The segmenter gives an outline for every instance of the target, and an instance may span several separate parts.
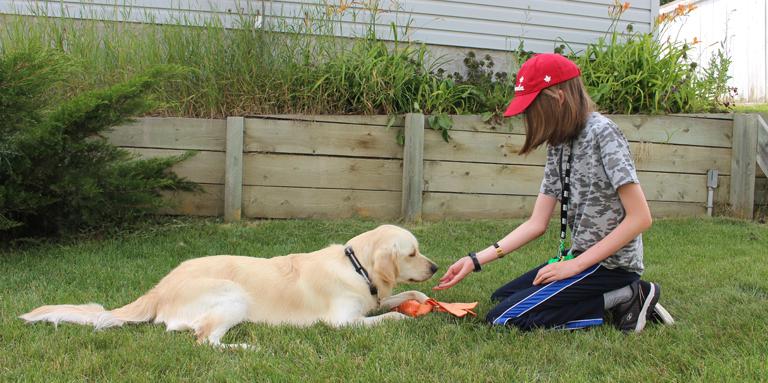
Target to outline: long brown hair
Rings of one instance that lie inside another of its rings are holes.
[[[595,110],[594,104],[587,92],[580,77],[574,78],[554,85],[544,89],[539,94],[524,112],[525,116],[526,140],[519,154],[527,154],[534,150],[541,145],[545,143],[555,146],[572,140],[583,130],[590,113]],[[557,90],[562,90],[564,99],[561,105]]]

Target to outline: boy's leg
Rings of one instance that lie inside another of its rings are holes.
[[[531,288],[533,285],[533,281],[539,270],[547,264],[540,265],[504,285],[495,291],[491,296],[491,300],[496,301],[501,301],[514,294],[517,292]]]
[[[604,311],[603,293],[629,284],[640,277],[637,274],[620,270],[609,270],[597,264],[570,278],[540,286],[532,286],[508,296],[488,313],[487,321],[494,324],[505,324],[514,325],[522,329],[531,329],[537,327],[554,327],[579,328],[593,325],[602,324]]]

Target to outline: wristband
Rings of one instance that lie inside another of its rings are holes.
[[[504,257],[505,255],[498,242],[497,242],[493,244],[493,245],[495,249],[497,257],[498,258],[500,259]]]
[[[476,256],[476,253],[472,252],[471,251],[468,255],[472,261],[474,265],[474,272],[478,272],[482,271],[481,266]]]

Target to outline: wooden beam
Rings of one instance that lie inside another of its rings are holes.
[[[727,148],[731,148],[732,123],[730,119],[699,118],[679,116],[616,115],[607,115],[605,116],[615,122],[630,142],[650,142],[664,144],[675,144]],[[505,119],[500,123],[485,123],[479,115],[457,115],[451,117],[454,122],[451,134],[456,131],[465,131],[525,135],[524,122],[518,117]]]
[[[292,114],[284,115],[267,115],[249,116],[249,118],[260,119],[282,120],[337,123],[356,125],[372,125],[396,127],[404,127],[404,119],[403,115],[390,116],[388,115],[314,115]]]
[[[226,127],[225,120],[215,119],[167,118],[145,117],[128,124],[116,127],[104,134],[113,145],[124,147],[138,147],[147,148],[221,151],[225,151]]]
[[[424,218],[431,221],[446,219],[501,219],[530,217],[537,196],[464,194],[458,193],[440,193],[426,192],[424,198]],[[648,201],[652,216],[656,218],[702,216],[706,215],[705,203],[684,202]]]
[[[518,154],[525,140],[524,136],[513,134],[491,134],[483,132],[451,131],[451,141],[446,143],[438,131],[426,130],[425,137],[424,159],[430,161],[469,162],[543,166],[546,160],[546,148],[544,144],[525,157]],[[646,142],[630,142],[630,147],[637,169],[641,171],[705,174],[708,169],[717,169],[721,175],[730,175],[731,148],[726,148],[662,144]]]
[[[436,161],[426,161],[424,171],[425,191],[432,192],[467,193],[484,194],[537,196],[543,175],[543,167],[535,166],[488,164],[458,162]],[[688,174],[638,171],[638,177],[647,199],[657,201],[669,201],[705,203],[707,194],[706,174]],[[727,189],[727,185],[721,185],[718,190]],[[723,180],[729,176],[720,176]]]
[[[289,219],[304,218],[331,219],[350,218],[355,217],[388,220],[396,219],[400,213],[400,205],[401,193],[397,191],[380,191],[337,189],[325,189],[259,186],[245,186],[243,191],[244,199],[244,216],[251,218],[266,218]]]
[[[764,174],[768,174],[768,125],[761,115],[756,115],[758,123],[757,154],[757,163],[760,167],[763,173]]]
[[[253,186],[282,186],[315,188],[400,191],[402,178],[402,160],[396,160],[319,156],[249,153],[244,157],[244,185]]]
[[[163,208],[159,211],[162,214],[192,216],[221,216],[224,203],[224,186],[220,184],[200,184],[202,192],[174,191],[168,191],[162,192],[163,196],[171,201],[171,207]]]
[[[403,151],[402,199],[401,209],[403,218],[409,222],[421,220],[422,206],[422,196],[424,188],[424,129],[425,119],[423,114],[417,113],[408,113],[405,118],[405,126],[404,130],[405,138],[405,145]]]
[[[758,123],[755,115],[738,113],[734,116],[733,133],[733,141],[731,167],[731,174],[730,203],[734,216],[750,219],[753,217],[755,184]]]
[[[240,221],[242,213],[243,168],[243,141],[245,121],[244,117],[228,117],[227,121],[225,177],[224,198],[224,218],[226,222]]]
[[[397,142],[397,134],[403,128],[396,128],[377,125],[353,125],[331,122],[323,122],[250,118],[245,120],[245,138],[244,145],[246,153],[252,152],[321,155],[378,158],[402,158],[402,148]]]

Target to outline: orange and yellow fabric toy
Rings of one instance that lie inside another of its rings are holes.
[[[439,302],[429,297],[423,304],[415,300],[409,300],[392,309],[393,310],[412,317],[418,317],[434,311],[441,312],[446,312],[460,318],[467,315],[478,316],[473,310],[479,302],[465,303],[453,303]]]

